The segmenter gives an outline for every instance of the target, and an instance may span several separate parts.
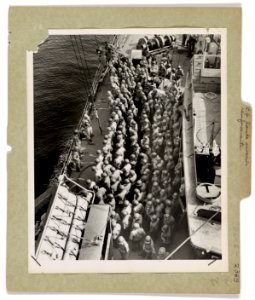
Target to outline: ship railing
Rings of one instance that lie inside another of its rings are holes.
[[[106,74],[108,70],[108,66],[105,65],[101,62],[98,66],[95,75],[88,93],[88,97],[86,98],[86,102],[84,107],[83,112],[78,124],[77,129],[79,130],[81,127],[82,121],[89,108],[89,104],[90,104],[92,100],[93,102],[96,95],[99,84],[103,78],[103,73],[104,75]],[[65,174],[67,170],[67,167],[71,161],[71,156],[72,150],[74,146],[74,140],[73,140],[68,150],[68,153],[66,157],[65,162],[61,170],[61,174]],[[111,43],[116,47],[117,47],[118,43],[118,38],[115,34]]]
[[[97,91],[99,84],[99,82],[103,73],[105,70],[104,66],[101,64],[100,64],[97,69],[92,83],[89,91],[88,96],[86,99],[86,102],[83,111],[82,115],[77,126],[78,131],[81,127],[82,121],[84,117],[84,115],[88,112],[89,108],[89,104],[93,101]],[[74,146],[74,140],[72,140],[72,142],[69,148],[67,156],[63,167],[62,166],[61,174],[65,174],[67,169],[67,167],[71,161],[71,156],[72,150]]]

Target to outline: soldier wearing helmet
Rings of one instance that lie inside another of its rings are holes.
[[[112,231],[113,238],[113,242],[116,243],[116,241],[120,234],[121,230],[121,225],[118,223],[117,222],[115,219],[111,219]]]
[[[79,147],[77,146],[76,145],[73,149],[72,156],[72,162],[75,167],[76,171],[79,172],[80,172],[81,166],[81,162],[80,158]]]
[[[131,231],[129,237],[129,239],[132,243],[132,247],[133,251],[141,251],[142,241],[145,235],[145,231],[144,230],[138,223],[134,223]]]
[[[163,225],[161,231],[161,240],[163,244],[167,246],[169,245],[171,241],[172,231],[170,226],[168,225]]]
[[[138,213],[134,213],[133,220],[133,224],[137,223],[141,226],[142,226],[143,220],[143,219],[142,215]]]
[[[130,202],[127,200],[124,201],[124,206],[121,212],[121,214],[122,216],[131,215],[132,210],[132,206]]]
[[[155,214],[151,216],[150,227],[149,231],[151,236],[155,238],[156,238],[156,237],[158,233],[160,222],[160,218]]]
[[[154,243],[152,239],[148,234],[145,238],[143,245],[143,257],[145,257],[147,259],[152,259],[156,252],[155,250]]]
[[[132,205],[134,214],[136,213],[143,214],[144,210],[144,207],[142,203],[141,203],[137,200],[133,200]]]
[[[118,247],[121,257],[122,260],[127,260],[129,255],[129,246],[127,242],[123,236],[119,236],[118,239]]]
[[[158,251],[157,258],[157,260],[164,260],[169,254],[169,252],[167,252],[165,247],[160,247]]]

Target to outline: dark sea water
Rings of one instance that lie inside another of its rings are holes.
[[[112,40],[112,36],[96,36],[88,35],[76,36],[77,45],[73,37],[72,40],[69,35],[61,35],[57,36],[50,36],[39,46],[39,50],[34,56],[34,147],[35,159],[34,163],[35,171],[35,198],[46,190],[55,165],[56,165],[59,156],[62,152],[67,141],[71,138],[73,131],[77,124],[81,116],[84,105],[87,98],[86,93],[88,85],[92,81],[99,62],[98,56],[95,50],[106,41]],[[78,62],[80,58],[79,53],[82,58],[85,57],[88,68],[84,77],[81,72],[81,68],[82,64]],[[77,43],[80,46],[78,54]],[[76,49],[76,55],[74,49],[74,45]]]

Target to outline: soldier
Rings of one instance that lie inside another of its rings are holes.
[[[152,201],[152,195],[150,194],[147,195],[147,203],[146,201],[145,208],[145,214],[150,220],[150,216],[154,213],[154,209],[151,199]],[[148,202],[148,198],[150,199]],[[149,195],[151,196],[149,197],[148,197]]]
[[[111,192],[114,194],[117,192],[120,182],[116,180],[116,178],[112,176],[111,179]]]
[[[115,210],[116,206],[116,202],[113,194],[108,194],[107,199],[107,203],[111,206],[112,210]]]
[[[177,82],[178,87],[179,86],[182,78],[183,78],[184,74],[184,72],[180,65],[177,67],[177,69],[176,73],[175,78]]]
[[[87,179],[86,182],[86,188],[90,190],[92,190],[96,183],[93,181],[89,179]]]
[[[150,227],[150,231],[149,229],[150,234],[153,238],[157,238],[155,237],[157,236],[160,223],[160,218],[155,214],[151,216]]]
[[[145,257],[147,259],[152,259],[153,255],[155,255],[156,251],[155,250],[154,243],[152,239],[148,234],[145,238],[143,245],[143,257]]]
[[[143,220],[142,215],[138,213],[134,213],[133,220],[133,224],[136,223],[137,223],[141,226],[142,226]]]
[[[82,123],[82,132],[84,137],[87,138],[88,142],[89,140],[89,144],[94,144],[92,139],[93,139],[94,134],[93,133],[93,129],[91,125],[88,121],[86,121]]]
[[[76,145],[73,150],[72,156],[72,160],[73,164],[74,165],[77,172],[80,172],[81,168],[81,163],[80,158],[79,149]]]
[[[158,251],[157,258],[157,260],[164,260],[169,254],[169,252],[167,252],[165,247],[160,247]]]
[[[131,215],[132,210],[132,206],[130,202],[127,200],[125,200],[124,203],[124,207],[121,212],[121,214],[122,216]]]
[[[160,191],[160,187],[157,181],[154,181],[152,185],[151,192],[155,198],[156,197],[159,196]]]
[[[119,237],[121,230],[121,225],[118,223],[117,222],[115,219],[111,219],[112,230],[113,242],[115,246],[116,244],[117,238]]]
[[[138,223],[134,223],[133,225],[133,229],[132,229],[130,234],[129,239],[132,243],[133,252],[134,251],[140,251],[141,249],[141,244],[143,239],[145,235],[145,232],[143,228],[142,229]]]
[[[102,179],[101,181],[103,186],[109,190],[111,186],[111,180],[109,176],[108,176],[106,172],[105,172],[103,173],[102,174]]]
[[[129,193],[132,185],[130,181],[128,180],[130,179],[125,179],[123,185],[125,189],[126,193],[126,195]]]
[[[124,237],[123,236],[119,236],[118,239],[118,247],[121,257],[122,260],[127,260],[129,255],[129,246]]]
[[[166,225],[171,226],[169,227],[173,228],[175,224],[175,219],[172,215],[168,214],[165,213],[163,217],[163,224]]]
[[[155,212],[155,213],[158,218],[161,218],[163,214],[165,204],[164,206],[164,204],[163,199],[160,198],[156,199]]]
[[[179,193],[174,193],[172,197],[173,201],[173,212],[176,217],[177,214],[178,216],[180,212],[183,213],[185,212],[185,208],[183,203],[180,197]]]
[[[141,192],[138,188],[135,188],[133,194],[133,199],[139,201],[137,202],[141,202],[143,201],[144,193],[145,192]]]
[[[101,150],[97,150],[96,154],[97,152],[97,158],[96,156],[95,162],[100,165],[103,165],[103,163],[105,156],[104,158],[104,154]]]
[[[131,170],[129,176],[129,181],[133,184],[136,180],[137,179],[137,175],[135,171],[133,170]]]
[[[169,246],[169,245],[171,241],[171,227],[168,225],[164,225],[162,226],[161,235],[161,240],[163,244],[163,245],[168,246]]]
[[[118,213],[115,212],[117,211],[112,210],[110,214],[110,218],[116,220],[117,223],[119,223],[121,219]]]
[[[125,186],[120,184],[118,188],[117,194],[116,195],[116,199],[119,205],[123,205],[124,204],[124,200],[126,196],[126,193]]]
[[[133,200],[132,205],[134,214],[137,213],[141,214],[142,215],[144,211],[144,207],[142,203],[141,203],[137,200]]]
[[[175,172],[175,176],[172,184],[173,188],[173,191],[176,192],[179,190],[181,183],[181,178],[182,178],[181,174],[179,170],[176,170]]]
[[[76,147],[78,147],[78,150],[81,150],[81,142],[78,129],[75,129],[74,131],[74,135],[73,140],[75,148]]]
[[[105,162],[104,160],[103,171],[109,176],[113,175],[112,174],[112,170],[111,172],[112,169],[112,166],[107,159]]]
[[[106,188],[102,187],[98,188],[100,187],[96,186],[94,188],[96,191],[96,196],[98,204],[104,204],[104,199],[107,191]]]

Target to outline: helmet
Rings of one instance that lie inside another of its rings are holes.
[[[164,232],[166,232],[168,228],[168,225],[163,225],[162,230]]]
[[[157,216],[156,215],[152,215],[152,218],[151,216],[152,221],[156,221],[157,220]]]
[[[165,201],[165,205],[167,206],[171,206],[172,205],[172,201],[168,199]]]
[[[101,154],[103,152],[101,150],[97,150],[96,152],[97,154]]]
[[[133,229],[137,229],[141,227],[140,226],[138,223],[134,223],[133,225]]]
[[[135,213],[134,216],[135,219],[137,219],[141,216],[140,215],[139,213]]]
[[[164,219],[168,219],[170,215],[168,214],[164,214]]]
[[[111,224],[113,227],[116,226],[117,222],[116,219],[111,219]]]
[[[156,203],[157,205],[161,203],[161,200],[160,199],[156,199]]]
[[[119,236],[118,241],[120,244],[124,242],[125,240],[123,236]]]
[[[136,206],[140,203],[136,200],[133,200],[132,204],[135,206]]]
[[[145,238],[145,243],[150,243],[151,242],[151,238],[148,234]]]
[[[152,194],[150,193],[148,194],[147,195],[147,200],[152,199]]]
[[[136,184],[138,186],[142,185],[142,181],[140,180],[138,180]]]
[[[128,204],[130,204],[128,200],[126,200],[124,202],[124,206],[126,207],[130,205]]]
[[[164,255],[166,253],[166,249],[164,247],[160,247],[158,251],[159,256],[160,255]]]
[[[74,134],[78,134],[79,130],[78,132],[78,129],[75,129],[74,132]]]
[[[146,205],[147,206],[152,206],[152,201],[148,201]]]

